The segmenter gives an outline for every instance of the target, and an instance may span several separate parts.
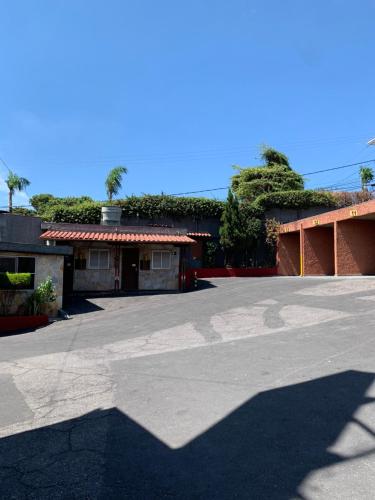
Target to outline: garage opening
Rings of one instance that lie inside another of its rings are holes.
[[[331,226],[317,227],[304,230],[303,245],[303,274],[312,276],[331,275],[335,275],[334,250],[334,229],[333,224]]]
[[[278,247],[278,274],[288,276],[296,276],[300,275],[300,256],[301,252],[300,243],[300,232],[281,233],[279,236]]]
[[[356,219],[337,222],[337,267],[336,271],[337,275],[375,275],[375,220],[364,220]]]

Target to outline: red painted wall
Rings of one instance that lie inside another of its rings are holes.
[[[336,275],[358,275],[375,274],[375,221],[369,220],[349,220],[336,223]]]
[[[335,275],[334,244],[334,227],[316,227],[303,231],[303,274],[315,276],[324,275]]]
[[[291,276],[295,276],[300,274],[300,232],[285,233],[281,233],[279,236],[278,247],[278,255],[277,259],[278,263],[278,274],[281,275]]]

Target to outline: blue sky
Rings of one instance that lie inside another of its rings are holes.
[[[373,61],[375,1],[365,0],[360,2],[280,0],[190,0],[186,2],[171,0],[89,0],[13,0],[0,2],[0,156],[10,168],[31,181],[27,195],[46,192],[60,196],[85,194],[101,200],[105,197],[103,183],[108,169],[120,164],[129,168],[122,194],[176,193],[228,186],[233,164],[244,166],[259,164],[259,146],[265,142],[287,153],[295,169],[302,173],[375,158],[375,147],[366,148],[366,141],[375,135],[374,90],[375,65]],[[342,185],[352,188],[358,181],[358,166],[331,173],[311,176],[306,187]],[[5,187],[0,179],[0,207],[7,203]],[[27,204],[27,196],[16,197],[16,204]],[[3,180],[7,169],[0,165],[0,176]],[[221,197],[226,193],[218,191],[206,195]]]

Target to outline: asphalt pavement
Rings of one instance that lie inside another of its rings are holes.
[[[192,293],[89,299],[80,299],[71,307],[71,320],[57,322],[35,332],[0,337],[0,499],[298,499],[374,499],[375,484],[375,278],[224,278],[201,283],[202,287]]]

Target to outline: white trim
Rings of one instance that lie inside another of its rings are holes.
[[[171,261],[172,253],[171,251],[159,250],[153,250],[152,253],[152,269],[155,270],[167,270],[171,269]],[[160,253],[161,255],[161,263],[160,261],[161,267],[156,267],[154,263],[154,257],[155,253]],[[169,256],[169,260],[168,267],[162,267],[162,264],[163,258],[162,254],[168,254]]]
[[[109,249],[95,248],[90,248],[89,251],[89,256],[87,269],[92,270],[107,270],[111,267],[109,265],[110,257],[110,251]],[[100,267],[99,264],[99,258],[98,261],[98,266],[96,267],[92,266],[91,261],[91,253],[93,252],[98,252],[102,253],[106,252],[107,254],[107,262],[106,267]]]

